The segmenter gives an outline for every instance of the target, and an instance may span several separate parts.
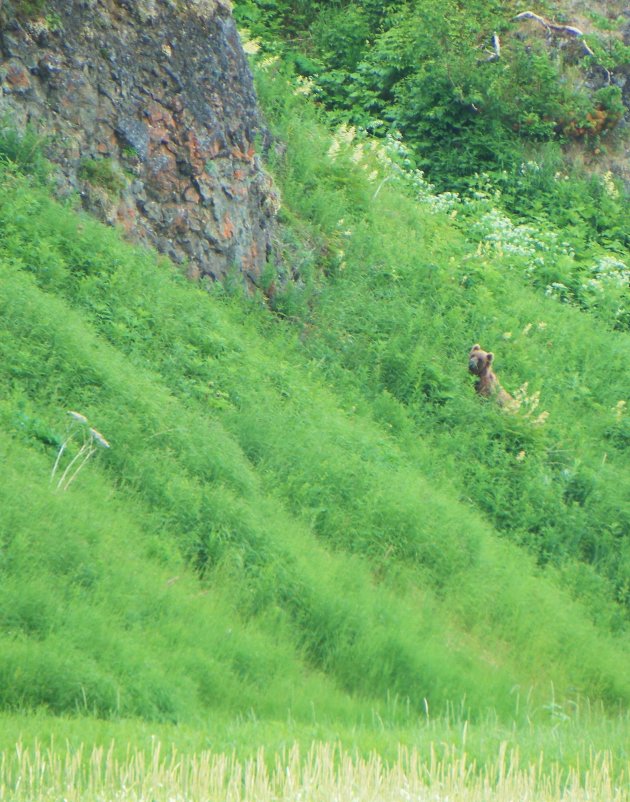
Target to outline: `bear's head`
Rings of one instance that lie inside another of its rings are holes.
[[[479,344],[474,344],[469,355],[469,372],[478,376],[482,376],[489,370],[494,358],[494,354],[491,352],[486,352],[481,348]]]

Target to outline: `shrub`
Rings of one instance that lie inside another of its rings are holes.
[[[116,195],[120,194],[125,187],[127,182],[119,166],[111,159],[101,158],[103,159],[84,159],[81,163],[78,172],[79,177],[91,184],[95,186],[101,187],[111,194]]]
[[[19,133],[10,117],[5,117],[0,120],[0,162],[5,162],[26,175],[30,175],[43,182],[50,176],[50,166],[42,154],[45,141],[31,126],[27,127],[25,131]]]

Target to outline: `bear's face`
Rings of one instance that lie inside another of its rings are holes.
[[[477,343],[472,348],[469,355],[469,372],[480,377],[489,370],[494,357],[493,353],[483,351]]]

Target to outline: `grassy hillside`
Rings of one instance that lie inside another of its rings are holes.
[[[392,750],[397,741],[465,739],[469,721],[476,755],[523,727],[532,759],[544,748],[577,762],[586,742],[622,753],[630,691],[627,605],[630,585],[627,392],[630,339],[618,324],[626,300],[615,274],[591,303],[563,303],[546,289],[558,270],[580,284],[587,268],[565,248],[543,247],[542,278],[530,269],[533,259],[509,246],[553,241],[553,230],[525,232],[496,216],[489,198],[472,204],[433,194],[404,162],[404,152],[373,147],[344,134],[333,139],[274,66],[259,73],[261,99],[280,140],[271,161],[283,196],[277,261],[258,292],[245,298],[241,285],[202,288],[189,283],[165,260],[124,243],[117,234],[50,198],[44,166],[27,143],[5,135],[0,180],[0,509],[0,699],[7,736],[72,731],[74,739],[147,739],[142,721],[175,740],[172,724],[191,728],[222,748],[318,737]],[[501,381],[522,400],[516,415],[477,398],[465,366],[471,343],[495,350]],[[598,712],[574,725],[592,703]]]
[[[627,337],[529,290],[517,278],[493,269],[479,293],[454,280],[453,256],[471,248],[443,217],[434,218],[386,187],[371,208],[361,170],[320,160],[332,188],[309,165],[310,188],[303,195],[322,237],[330,236],[316,214],[345,211],[360,230],[347,241],[344,269],[314,296],[307,328],[277,321],[257,302],[189,286],[168,264],[121,243],[117,235],[55,203],[34,182],[5,166],[2,205],[2,446],[7,473],[3,488],[3,695],[6,708],[44,706],[59,712],[81,708],[103,715],[122,713],[178,719],[223,703],[278,712],[286,707],[351,705],[348,694],[376,702],[394,694],[417,708],[463,700],[475,712],[492,707],[511,713],[515,686],[546,696],[552,680],[561,696],[578,693],[615,703],[628,698],[626,619],[614,598],[624,586],[622,449],[599,444],[604,427],[613,428],[623,384]],[[464,367],[470,340],[486,341],[543,319],[547,329],[510,342],[508,370],[543,387],[551,421],[539,427],[523,415],[507,416],[474,397]],[[68,411],[80,412],[112,445],[97,450],[68,487],[58,481],[88,432]],[[555,571],[542,572],[511,540],[556,559]],[[76,431],[50,480],[58,449],[73,425]],[[593,368],[584,384],[577,380],[586,349]],[[314,139],[301,126],[302,153],[313,152]],[[421,238],[442,243],[428,255]],[[342,168],[349,180],[335,188]],[[295,173],[285,189],[300,186]]]
[[[500,531],[530,547],[544,563],[576,558],[612,581],[611,594],[627,605],[628,560],[627,475],[627,335],[611,330],[628,308],[627,278],[615,279],[598,293],[598,302],[577,311],[544,284],[558,270],[585,282],[583,262],[542,240],[555,232],[537,233],[531,255],[517,242],[523,231],[484,200],[473,206],[438,196],[418,208],[389,183],[375,160],[363,162],[372,180],[364,180],[360,200],[344,186],[330,190],[325,164],[328,142],[313,140],[313,130],[293,126],[305,157],[286,166],[292,181],[309,183],[309,193],[297,193],[289,198],[308,216],[315,216],[325,236],[340,248],[339,263],[331,268],[335,276],[319,289],[315,312],[304,312],[309,325],[306,345],[334,375],[369,393],[376,413],[415,453],[430,450],[431,471],[458,486],[460,494],[483,511]],[[478,404],[463,369],[468,348],[475,340],[496,351],[499,374],[505,386],[523,400],[518,416],[497,415],[495,408]],[[339,176],[350,171],[364,144],[355,141],[334,161]]]

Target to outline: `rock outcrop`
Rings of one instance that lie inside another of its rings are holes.
[[[37,4],[5,0],[0,25],[0,114],[19,127],[31,126],[46,137],[48,157],[60,167],[60,192],[78,192],[85,207],[105,221],[123,226],[131,237],[153,245],[179,263],[184,263],[192,276],[207,275],[218,280],[232,270],[240,271],[254,285],[269,254],[277,199],[271,180],[262,168],[258,153],[268,138],[258,113],[252,77],[226,0],[48,0]],[[42,6],[40,15],[33,14],[34,5]],[[30,13],[19,13],[25,4]]]

